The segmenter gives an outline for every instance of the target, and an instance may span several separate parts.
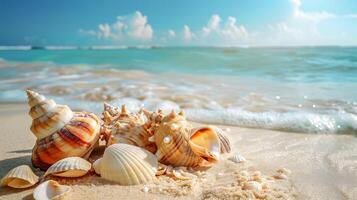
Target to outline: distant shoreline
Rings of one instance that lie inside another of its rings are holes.
[[[0,46],[0,51],[14,51],[45,50],[49,50],[53,51],[58,50],[116,50],[139,49],[144,49],[175,48],[217,48],[236,49],[259,48],[263,49],[268,48],[286,49],[295,48],[357,48],[357,45],[313,45],[309,46],[305,45],[277,46],[252,46],[248,45],[236,46],[170,46],[150,45],[146,46],[142,45],[138,46],[127,46],[123,45],[113,46],[75,46],[41,46],[19,45],[13,46]]]

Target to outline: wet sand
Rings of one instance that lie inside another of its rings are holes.
[[[89,174],[82,178],[76,179],[58,179],[61,183],[71,185],[73,189],[72,199],[186,199],[248,199],[252,197],[259,197],[267,199],[357,199],[357,137],[350,135],[304,134],[300,133],[288,133],[276,131],[261,130],[233,127],[224,127],[229,129],[228,134],[231,139],[233,148],[231,154],[223,156],[221,161],[208,170],[192,173],[197,177],[189,181],[176,181],[167,177],[159,177],[159,183],[134,186],[121,186],[102,179],[93,173]],[[0,147],[0,176],[2,177],[12,168],[22,164],[30,165],[31,150],[35,142],[35,138],[29,130],[31,119],[27,114],[28,108],[26,104],[0,104],[0,111],[1,126],[0,133],[2,137]],[[241,171],[246,171],[252,175],[260,172],[262,177],[267,180],[269,188],[265,192],[253,194],[239,190],[238,184]],[[17,190],[5,187],[0,187],[0,199],[32,199],[33,188]],[[243,155],[248,161],[241,163],[234,163],[226,159],[237,152]],[[287,174],[287,179],[277,179],[272,177],[278,173],[276,171],[283,168],[290,170],[292,174]],[[35,170],[39,176],[42,172]]]

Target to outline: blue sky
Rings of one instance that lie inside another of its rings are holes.
[[[237,0],[208,1],[188,0],[134,0],[130,1],[106,0],[101,1],[87,0],[63,0],[59,1],[41,0],[0,0],[0,45],[79,45],[83,46],[96,45],[204,45],[212,46],[271,45],[281,46],[288,45],[357,45],[357,1],[353,0],[253,0],[249,1]]]

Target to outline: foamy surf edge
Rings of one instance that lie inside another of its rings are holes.
[[[237,109],[207,110],[201,109],[189,109],[185,110],[188,120],[203,123],[217,124],[253,128],[276,130],[292,132],[307,133],[334,134],[357,134],[357,115],[351,113],[341,112],[332,112],[328,114],[321,114],[302,112],[289,112],[285,113],[271,112],[260,112],[258,113]]]

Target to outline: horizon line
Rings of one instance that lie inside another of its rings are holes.
[[[37,45],[0,45],[0,51],[13,50],[20,50],[18,51],[25,50],[114,50],[137,49],[144,49],[167,48],[243,48],[241,49],[248,48],[321,48],[321,47],[325,48],[329,48],[333,47],[338,48],[352,48],[357,47],[357,45],[234,45],[230,46],[226,45],[82,45],[75,46],[71,45],[43,45],[45,46]]]

